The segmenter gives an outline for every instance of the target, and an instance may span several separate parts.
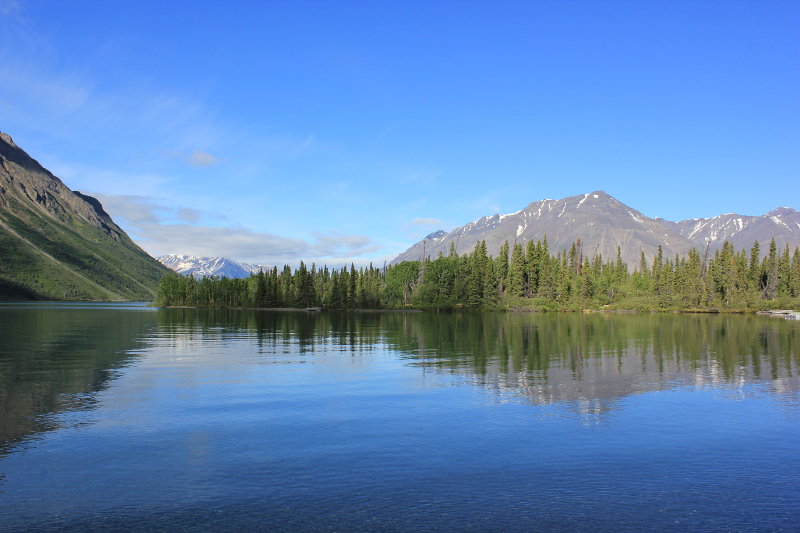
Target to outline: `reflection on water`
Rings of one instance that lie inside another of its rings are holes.
[[[586,413],[599,413],[613,408],[616,399],[623,396],[684,386],[715,387],[746,394],[750,384],[765,384],[772,394],[793,396],[800,390],[800,329],[785,321],[750,316],[632,315],[571,315],[492,315],[452,316],[435,324],[411,321],[405,324],[398,347],[411,353],[416,364],[462,374],[486,387],[504,394],[511,394],[537,404],[567,403]]]
[[[745,391],[752,384],[768,385],[771,394],[792,395],[800,391],[800,329],[796,323],[766,317],[718,315],[601,314],[405,313],[281,313],[234,311],[174,310],[159,312],[159,324],[175,342],[223,343],[250,336],[263,352],[272,353],[276,347],[294,345],[299,353],[312,355],[333,348],[354,353],[368,353],[378,349],[389,349],[410,366],[460,375],[493,391],[515,394],[536,404],[580,402],[609,407],[619,396],[683,386],[716,387]]]
[[[800,430],[800,323],[756,316],[556,314],[290,313],[223,310],[152,310],[143,307],[0,305],[0,453],[0,530],[164,530],[205,529],[339,531],[384,530],[620,531],[663,530],[791,530],[800,514],[800,459],[795,450]]]
[[[94,405],[94,393],[105,388],[116,370],[129,364],[136,356],[148,331],[156,327],[156,313],[143,307],[129,304],[23,304],[0,304],[0,454],[6,444],[14,442],[28,435],[58,427],[59,423],[53,415],[66,410],[89,409]],[[114,312],[120,309],[140,311],[124,313]]]
[[[677,315],[442,313],[322,313],[215,310],[155,310],[133,305],[49,304],[3,304],[0,313],[0,442],[13,442],[26,435],[58,426],[52,414],[67,410],[92,408],[95,392],[105,389],[115,370],[134,362],[145,347],[155,348],[196,364],[191,356],[200,347],[252,344],[260,353],[275,356],[286,352],[317,359],[328,353],[370,354],[378,350],[390,351],[411,367],[458,376],[507,398],[539,405],[562,404],[586,414],[599,414],[613,409],[619,397],[686,386],[719,388],[742,395],[765,393],[784,398],[794,409],[800,387],[800,330],[797,323],[759,316]]]

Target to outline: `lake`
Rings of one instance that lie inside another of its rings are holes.
[[[157,309],[131,304],[2,304],[0,318],[0,530],[99,530],[446,531],[800,531],[800,322],[765,317],[707,315],[332,313]]]

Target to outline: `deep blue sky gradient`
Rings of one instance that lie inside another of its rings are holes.
[[[647,215],[676,220],[735,212],[760,215],[782,204],[800,209],[800,5],[796,2],[235,2],[67,2],[0,0],[0,127],[74,189],[98,195],[121,223],[150,253],[194,253],[273,263],[305,258],[319,262],[384,261],[435,229],[448,229],[487,214],[517,211],[532,201],[603,190]]]

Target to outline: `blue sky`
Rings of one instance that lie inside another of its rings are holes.
[[[793,1],[640,1],[478,2],[474,1],[332,2],[78,1],[0,0],[0,128],[73,189],[98,196],[118,223],[151,254],[223,255],[250,262],[281,264],[302,259],[330,264],[384,262],[435,229],[450,229],[487,214],[517,211],[532,201],[603,190],[649,216],[678,220],[731,212],[760,215],[782,204],[800,209],[800,3]]]

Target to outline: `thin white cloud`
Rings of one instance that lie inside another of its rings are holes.
[[[300,261],[332,264],[358,257],[378,249],[369,237],[331,232],[314,234],[313,241],[276,235],[240,227],[203,225],[196,222],[213,218],[214,214],[188,208],[172,207],[149,197],[127,195],[121,196],[97,194],[106,211],[131,234],[132,238],[153,256],[176,254],[202,256],[224,256],[251,263],[270,264],[296,263]]]
[[[206,152],[196,150],[190,154],[187,158],[187,162],[192,166],[199,167],[207,167],[216,165],[219,161],[218,158]]]
[[[60,73],[56,75],[48,75],[31,65],[25,65],[13,64],[6,60],[0,67],[0,91],[10,100],[15,102],[18,113],[32,112],[35,117],[51,117],[55,115],[62,119],[66,116],[77,112],[87,104],[93,92],[93,86],[73,73]],[[7,111],[12,112],[13,108]]]
[[[21,12],[21,3],[17,0],[0,0],[0,15],[14,15]]]
[[[144,86],[111,90],[96,85],[89,76],[79,71],[69,71],[35,62],[24,62],[14,57],[0,56],[0,99],[15,103],[13,107],[1,110],[9,123],[25,123],[28,128],[67,139],[76,143],[93,143],[99,136],[112,135],[122,140],[133,139],[148,139],[151,146],[172,146],[188,152],[197,146],[214,146],[221,127],[214,121],[213,114],[200,102],[190,97],[172,94]],[[189,154],[190,163],[208,164],[210,160],[201,154]]]
[[[300,156],[311,148],[315,144],[316,140],[315,135],[311,134],[299,143],[295,142],[296,146],[288,152],[291,158],[296,158]]]
[[[380,141],[390,135],[400,127],[397,123],[386,128],[380,132],[379,133],[376,138],[377,141]]]
[[[218,157],[208,152],[201,150],[195,150],[191,152],[185,152],[174,150],[163,150],[162,155],[168,158],[181,160],[188,165],[194,167],[209,167],[217,165],[220,161]]]
[[[187,208],[180,208],[177,214],[179,219],[188,223],[197,223],[203,215],[203,212],[195,209]]]
[[[162,190],[175,181],[173,177],[151,173],[138,173],[121,171],[87,164],[66,162],[57,155],[52,154],[36,157],[42,164],[63,181],[72,189],[79,189],[83,191],[101,191],[105,194],[123,196],[127,195],[152,196],[158,195],[157,191]]]
[[[444,223],[439,219],[431,218],[416,217],[412,219],[411,224],[416,225],[440,225]]]
[[[428,168],[423,166],[414,166],[404,165],[399,168],[392,171],[393,179],[399,183],[404,184],[423,184],[427,186],[437,182],[442,174],[439,171],[432,168]]]

